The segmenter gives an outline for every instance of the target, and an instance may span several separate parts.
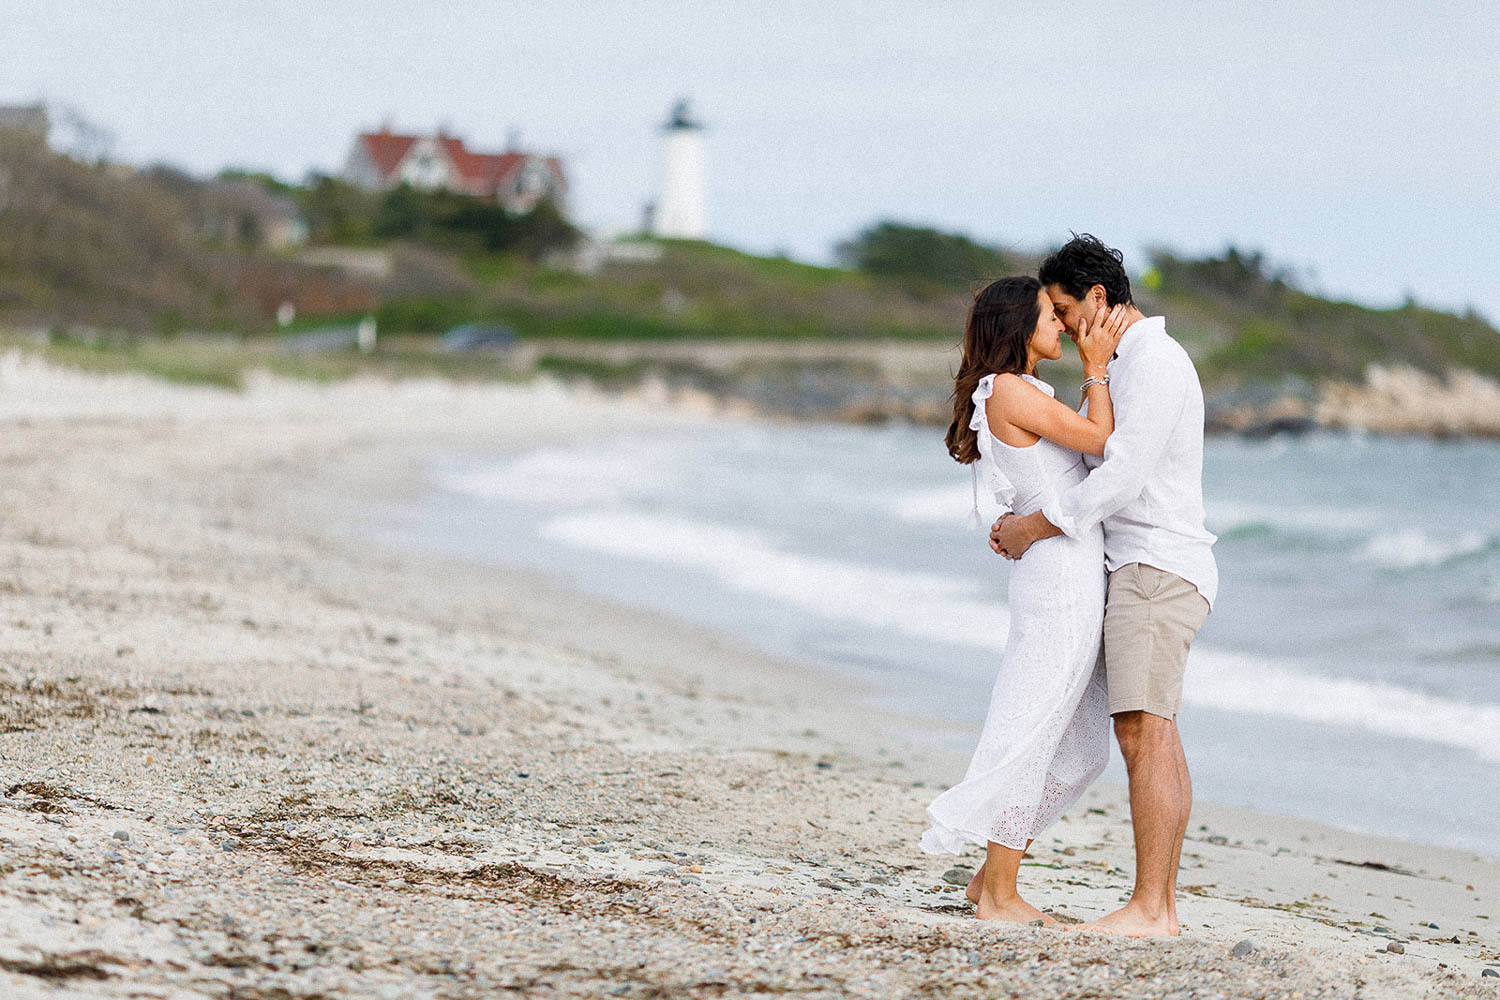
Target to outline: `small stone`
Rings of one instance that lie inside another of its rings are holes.
[[[942,876],[942,880],[949,884],[956,885],[967,886],[972,878],[973,873],[971,870],[961,867],[954,867],[945,872]]]
[[[116,830],[112,835],[113,839],[123,842],[128,842],[131,840],[131,836],[128,831],[122,830]]]
[[[1235,958],[1244,958],[1256,950],[1256,947],[1253,941],[1249,939],[1244,939],[1234,946],[1231,953]]]
[[[1481,977],[1485,977],[1500,978],[1500,971],[1494,968],[1484,968],[1481,973]]]
[[[1225,846],[1228,844],[1228,838],[1222,835],[1212,835],[1206,838],[1206,842],[1214,845]]]
[[[1432,929],[1439,929],[1439,925],[1433,922],[1426,922],[1425,926]]]
[[[1386,949],[1387,952],[1395,954],[1403,954],[1406,952],[1403,943],[1392,941],[1387,944]]]

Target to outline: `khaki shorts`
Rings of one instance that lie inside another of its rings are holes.
[[[1138,562],[1126,564],[1109,575],[1104,628],[1104,651],[1108,689],[1108,713],[1142,710],[1171,720],[1180,710],[1184,673],[1190,645],[1208,615],[1209,605],[1193,584],[1174,574]]]

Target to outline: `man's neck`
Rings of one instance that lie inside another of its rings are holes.
[[[1126,310],[1126,327],[1113,358],[1118,358],[1120,349],[1125,343],[1136,324],[1146,318],[1143,313],[1133,304],[1129,304]]]

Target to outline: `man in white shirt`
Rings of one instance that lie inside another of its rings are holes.
[[[1135,936],[1177,935],[1176,881],[1191,804],[1191,782],[1176,722],[1188,649],[1209,611],[1217,589],[1217,568],[1210,549],[1215,537],[1205,529],[1202,484],[1204,401],[1196,372],[1185,350],[1167,334],[1163,317],[1146,317],[1134,306],[1120,254],[1088,234],[1077,236],[1045,261],[1038,276],[1075,341],[1080,319],[1125,302],[1129,321],[1108,371],[1116,425],[1101,459],[1083,456],[1092,471],[1084,482],[1044,502],[1041,510],[1024,517],[1005,514],[991,531],[991,548],[1010,559],[1021,558],[1031,543],[1060,534],[1078,537],[1102,521],[1109,583],[1104,628],[1104,651],[1111,717],[1128,772],[1137,866],[1135,888],[1126,906],[1088,925],[1086,929]]]

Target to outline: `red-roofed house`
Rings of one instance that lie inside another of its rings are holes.
[[[358,134],[345,166],[344,178],[361,187],[383,190],[405,183],[424,190],[443,189],[493,200],[514,213],[528,211],[545,197],[563,205],[566,192],[566,182],[560,159],[516,151],[481,153],[468,150],[462,139],[439,132],[426,136],[395,134],[384,128],[378,132]]]

